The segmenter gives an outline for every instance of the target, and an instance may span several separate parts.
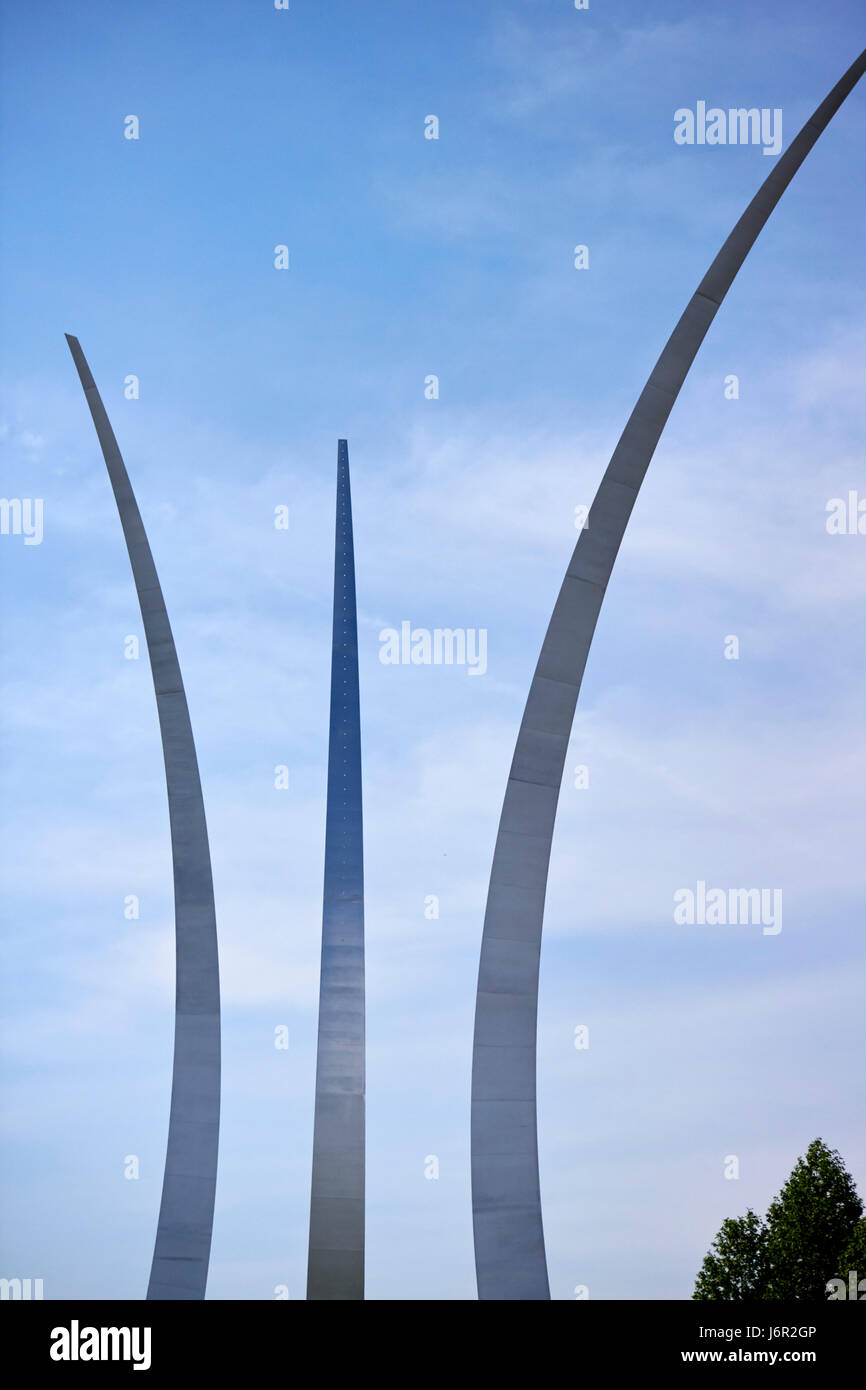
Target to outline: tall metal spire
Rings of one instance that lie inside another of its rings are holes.
[[[364,1296],[365,1165],[365,1014],[363,841],[358,648],[353,537],[347,440],[338,441],[332,664],[322,939],[307,1298],[311,1300],[362,1300]]]
[[[478,1297],[485,1300],[545,1300],[550,1298],[541,1209],[536,1122],[536,1030],[539,965],[545,894],[558,797],[578,693],[608,580],[640,487],[671,410],[706,333],[735,276],[781,196],[825,127],[866,69],[866,51],[853,64],[782,155],[725,242],[668,340],[617,444],[572,557],[545,636],[519,732],[497,834],[486,909],[477,990],[472,1080],[472,1193]]]
[[[173,1075],[166,1160],[154,1254],[147,1296],[151,1300],[199,1300],[205,1297],[212,1233],[218,1149],[220,1101],[220,998],[216,922],[206,821],[193,735],[176,650],[154,562],[131,484],[109,421],[78,339],[66,335],[97,433],[118,508],[140,606],[157,703],[168,794],[174,885],[176,948],[176,1001]]]

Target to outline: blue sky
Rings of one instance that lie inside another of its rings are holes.
[[[323,850],[336,438],[349,438],[355,520],[365,772],[368,1006],[368,1297],[474,1298],[468,1167],[468,1096],[475,976],[492,846],[519,718],[547,620],[575,539],[574,506],[588,502],[658,351],[728,230],[773,164],[757,146],[676,146],[673,111],[697,103],[783,109],[784,147],[864,44],[855,3],[590,3],[318,3],[238,3],[5,7],[3,19],[3,496],[44,498],[43,544],[1,535],[3,683],[2,1274],[45,1279],[45,1297],[142,1298],[152,1252],[168,1115],[173,990],[170,846],[155,707],[147,662],[123,659],[124,637],[142,632],[116,509],[63,333],[80,337],[124,452],[164,586],[196,732],[214,862],[224,1001],[223,1130],[209,1297],[270,1299],[277,1283],[304,1295]],[[768,1202],[816,1134],[840,1150],[866,1195],[862,1014],[866,983],[862,699],[866,537],[827,534],[827,500],[866,490],[862,244],[866,90],[855,90],[788,190],[717,316],[654,459],[614,573],[584,682],[560,806],[547,905],[539,1030],[540,1160],[553,1297],[684,1298],[721,1219]],[[674,924],[673,893],[697,883],[783,889],[783,932]],[[401,623],[488,629],[488,671],[381,665],[378,633]],[[291,270],[274,270],[275,245],[290,246]],[[575,244],[590,246],[589,270],[572,268]],[[291,507],[289,532],[273,529],[276,505]],[[125,895],[140,896],[141,919],[124,920]],[[575,1025],[590,1027],[589,1051],[572,1047]],[[274,790],[275,765],[290,767],[290,790]],[[126,115],[140,117],[140,140],[122,138]],[[589,790],[572,786],[577,763],[590,766]],[[740,637],[740,660],[723,659],[727,635]],[[272,1046],[278,1024],[291,1030],[288,1053]],[[140,1157],[140,1180],[123,1179],[128,1154]],[[439,141],[423,139],[428,114],[440,117]],[[727,1154],[740,1157],[740,1179],[724,1179]],[[440,919],[424,918],[426,895],[440,897]],[[123,397],[129,373],[140,377],[140,399]]]

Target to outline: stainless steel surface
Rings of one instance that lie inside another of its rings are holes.
[[[849,69],[778,161],[713,261],[664,348],[617,444],[570,562],[545,637],[521,723],[496,840],[483,933],[477,993],[472,1080],[472,1196],[478,1293],[485,1300],[542,1300],[550,1298],[541,1209],[536,1127],[536,1029],[539,962],[546,886],[558,796],[579,689],[606,586],[639,489],[668,416],[715,313],[772,210],[820,134],[865,70],[866,52]]]
[[[364,1294],[365,1166],[365,1013],[363,841],[358,650],[352,517],[347,442],[338,442],[338,465],[328,782],[317,1065],[307,1293],[308,1300],[363,1300]]]
[[[117,442],[78,340],[66,335],[97,433],[116,500],[140,606],[155,691],[167,783],[174,883],[176,951],[176,1004],[173,1073],[166,1161],[154,1253],[147,1297],[152,1300],[199,1300],[205,1297],[212,1232],[218,1149],[220,1101],[220,1003],[217,937],[210,858],[202,793],[189,714],[171,629],[145,530]]]

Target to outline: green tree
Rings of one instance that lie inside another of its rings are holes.
[[[822,1300],[826,1297],[826,1285],[837,1273],[841,1252],[845,1251],[863,1214],[863,1205],[838,1152],[831,1150],[819,1137],[809,1145],[805,1157],[798,1159],[786,1184],[769,1208],[766,1224],[766,1250],[769,1268],[763,1297],[767,1299]]]
[[[849,1274],[854,1273],[856,1277],[855,1283],[866,1280],[866,1217],[857,1223],[850,1238],[837,1263],[835,1277],[842,1280],[845,1286],[846,1297],[850,1295]],[[858,1300],[864,1296],[858,1293]]]
[[[739,1300],[757,1299],[825,1300],[830,1279],[844,1278],[847,1287],[848,1271],[857,1270],[858,1279],[866,1279],[866,1221],[863,1204],[838,1152],[832,1150],[819,1138],[810,1144],[805,1156],[798,1160],[785,1186],[769,1208],[765,1223],[750,1209],[744,1217],[725,1220],[699,1270],[693,1300]]]
[[[744,1217],[725,1219],[699,1271],[693,1296],[694,1300],[727,1300],[738,1301],[763,1298],[768,1271],[766,1230],[760,1217],[750,1208]]]

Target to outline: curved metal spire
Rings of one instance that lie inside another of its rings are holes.
[[[212,1232],[218,1149],[220,1098],[220,998],[216,923],[207,829],[194,742],[176,650],[158,578],[137,503],[108,417],[77,338],[66,335],[97,433],[118,508],[140,606],[156,696],[168,792],[174,884],[176,941],[176,1002],[173,1076],[165,1172],[153,1260],[147,1295],[148,1300],[199,1300],[205,1297]]]
[[[339,440],[338,455],[329,752],[319,1014],[307,1295],[308,1300],[364,1300],[365,1167],[365,1008],[363,839],[358,649],[352,517],[347,441]]]
[[[570,562],[542,646],[518,736],[496,840],[483,932],[477,993],[472,1078],[472,1195],[478,1295],[483,1300],[544,1300],[550,1298],[541,1211],[536,1128],[536,1030],[539,964],[545,893],[558,795],[580,684],[608,580],[639,489],[671,409],[716,312],[761,229],[816,140],[866,69],[866,50],[840,80],[781,157],[733,229],[691,299],[655,365],[615,449]]]

